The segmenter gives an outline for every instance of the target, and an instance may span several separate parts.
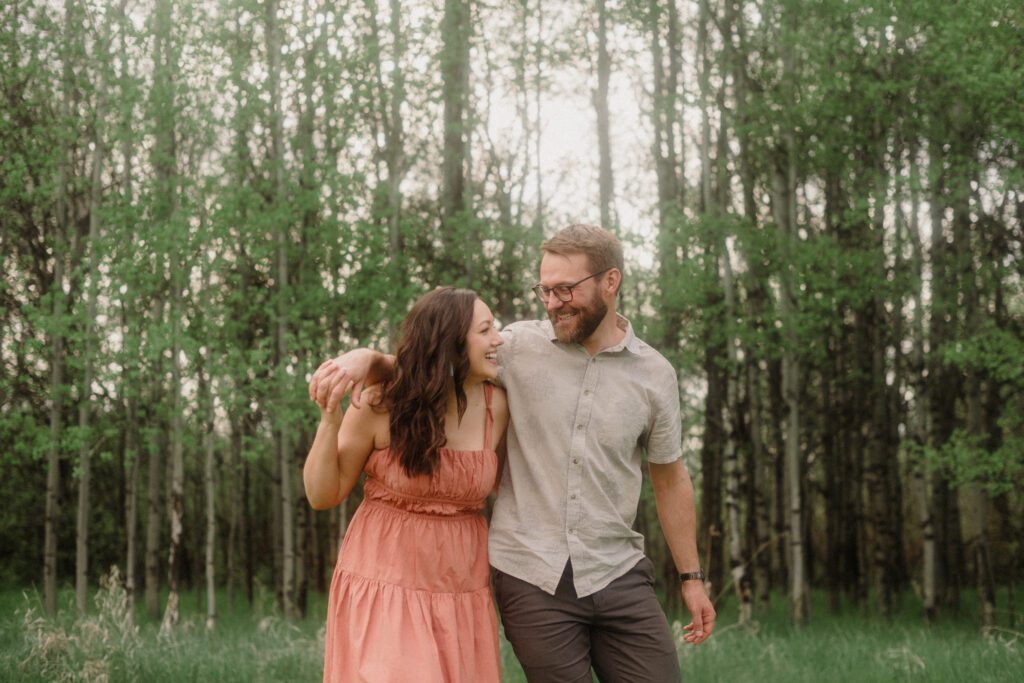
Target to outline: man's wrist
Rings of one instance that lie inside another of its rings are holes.
[[[703,583],[705,580],[705,574],[702,568],[699,568],[694,571],[680,572],[679,577],[680,582],[685,583],[691,581],[699,581]]]

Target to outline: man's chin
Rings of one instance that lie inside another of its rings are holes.
[[[574,343],[577,330],[574,318],[572,323],[561,323],[556,320],[551,320],[554,332],[559,342],[566,343]]]
[[[577,326],[573,326],[566,329],[559,331],[556,330],[556,335],[559,341],[563,343],[572,344],[582,343],[583,338],[578,327]]]

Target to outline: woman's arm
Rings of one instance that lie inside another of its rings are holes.
[[[497,472],[492,490],[491,492],[496,494],[499,488],[505,466],[507,459],[507,447],[505,439],[503,438],[496,449],[497,457]]]
[[[350,405],[343,419],[340,410],[328,411],[321,409],[321,418],[314,441],[307,456],[303,471],[303,480],[307,499],[313,508],[319,510],[332,508],[345,500],[358,480],[368,457],[374,448],[377,433],[387,426],[387,413],[376,411],[371,405],[365,403],[360,406]]]
[[[509,411],[506,391],[500,387],[494,387],[492,400],[493,430],[492,436],[495,440],[495,448],[498,458],[498,466],[496,479],[492,491],[497,492],[504,469],[507,457],[507,445],[506,436],[509,419]]]

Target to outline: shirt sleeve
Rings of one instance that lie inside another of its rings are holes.
[[[681,441],[681,418],[678,382],[675,370],[666,362],[664,369],[658,369],[657,385],[652,392],[653,403],[651,420],[646,447],[648,461],[657,464],[668,464],[682,456]]]
[[[512,325],[503,328],[500,332],[500,334],[504,342],[497,350],[498,370],[498,375],[494,383],[498,386],[505,388],[505,374],[511,363],[513,358],[513,351],[515,344],[515,332]]]

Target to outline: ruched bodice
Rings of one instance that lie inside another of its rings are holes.
[[[490,407],[492,387],[485,385],[486,419],[483,450],[440,449],[438,465],[431,475],[409,477],[390,448],[373,451],[365,464],[364,500],[354,515],[342,545],[331,586],[325,647],[325,681],[488,683],[500,680],[497,621],[490,590],[486,522],[480,513],[497,475],[497,454],[491,447],[492,416]]]
[[[431,476],[408,477],[401,468],[396,454],[389,449],[378,449],[371,454],[365,468],[364,499],[391,506],[407,512],[434,515],[459,515],[478,512],[482,509],[494,483],[497,472],[497,457],[493,450],[457,450],[442,448],[439,455],[439,466]]]

